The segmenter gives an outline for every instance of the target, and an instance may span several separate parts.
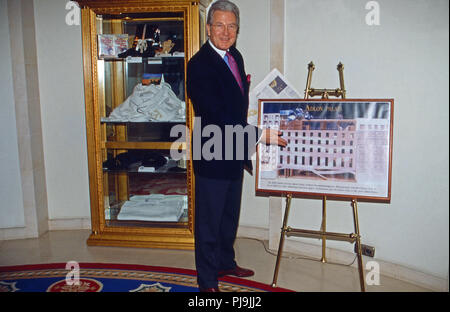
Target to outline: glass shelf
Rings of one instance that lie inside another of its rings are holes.
[[[103,163],[104,210],[106,220],[115,221],[114,225],[135,224],[139,221],[141,225],[147,222],[164,222],[184,224],[188,221],[182,217],[187,215],[188,190],[187,177],[187,171],[184,167],[187,163],[183,160],[172,159],[169,150],[126,150],[106,149],[106,159]],[[156,225],[152,223],[145,226]]]
[[[167,58],[170,59],[184,60],[185,57],[183,52],[183,55],[163,55],[152,57],[128,57],[124,58],[112,57],[106,57],[102,58],[103,61],[110,62],[121,62],[132,63],[141,64],[145,63],[150,64],[161,64],[158,62],[162,62],[162,60]]]
[[[126,122],[114,121],[110,122],[103,121],[105,128],[105,139],[106,143],[121,142],[162,142],[172,142],[179,141],[181,134],[177,131],[173,132],[174,137],[170,135],[174,126],[185,126],[184,122]],[[187,128],[183,128],[186,134],[188,132]]]
[[[106,161],[104,164],[103,171],[111,173],[125,173],[125,172],[129,173],[152,174],[164,174],[168,173],[173,174],[186,175],[186,170],[183,163],[179,161],[171,159],[168,159],[166,164],[162,166],[158,167],[152,166],[147,166],[141,161],[134,162],[128,165],[127,168],[108,168],[108,164]]]
[[[173,126],[173,125],[180,124],[184,124],[185,120],[164,121],[126,121],[114,120],[110,120],[107,118],[101,118],[101,123],[104,123],[109,124],[107,123],[116,124],[122,124],[126,125],[139,124],[145,124],[149,125],[154,124],[160,125],[169,124]]]
[[[185,225],[187,221],[188,200],[186,178],[186,173],[143,173],[121,170],[115,171],[104,171],[104,179],[107,179],[108,190],[105,190],[105,208],[105,219],[111,221],[116,221],[115,225],[135,224],[139,221],[141,226],[146,222],[152,222],[149,226],[168,224],[173,227],[175,223],[181,223]],[[120,179],[127,181],[122,185],[120,185]],[[126,184],[127,190],[122,189]]]
[[[106,222],[109,226],[142,227],[187,227],[188,215],[187,196],[185,197],[178,196],[178,197],[170,200],[179,205],[174,213],[159,214],[160,210],[153,214],[152,211],[153,205],[149,204],[147,208],[141,208],[139,213],[127,213],[131,209],[126,209],[130,207],[126,205],[133,201],[133,200],[120,202],[109,207],[105,211],[105,218]],[[139,207],[139,200],[134,200],[138,205]]]

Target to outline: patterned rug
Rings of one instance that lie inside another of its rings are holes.
[[[134,265],[91,263],[55,263],[51,264],[43,264],[0,267],[0,292],[197,292],[196,271],[192,270],[175,268]],[[219,280],[219,289],[224,292],[291,292],[290,290],[279,288],[273,288],[267,285],[249,280],[226,276]]]

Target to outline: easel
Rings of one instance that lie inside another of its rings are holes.
[[[326,239],[345,241],[352,243],[356,243],[357,256],[361,291],[365,291],[364,269],[363,267],[358,215],[356,198],[351,200],[351,205],[353,210],[354,228],[355,233],[346,234],[342,233],[326,232],[326,209],[327,197],[323,195],[322,202],[322,223],[320,231],[297,229],[291,228],[287,224],[292,198],[292,194],[287,194],[286,199],[286,205],[282,228],[273,280],[272,287],[276,287],[280,262],[284,244],[285,236],[292,236],[322,239],[322,253],[321,262],[327,263],[326,254]],[[314,96],[322,96],[323,99],[327,99],[331,96],[340,97],[345,99],[346,95],[343,76],[343,66],[340,62],[336,68],[339,72],[340,88],[334,89],[317,89],[311,88],[312,71],[316,68],[311,61],[308,65],[308,71],[307,82],[305,92],[305,99]]]

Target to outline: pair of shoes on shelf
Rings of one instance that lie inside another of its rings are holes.
[[[219,277],[225,276],[227,275],[231,275],[239,277],[249,277],[254,275],[254,271],[237,266],[233,269],[221,271],[219,271],[218,276]]]

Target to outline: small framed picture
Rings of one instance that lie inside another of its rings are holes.
[[[98,49],[99,59],[117,58],[119,54],[125,52],[128,48],[128,34],[103,34],[98,36]]]

